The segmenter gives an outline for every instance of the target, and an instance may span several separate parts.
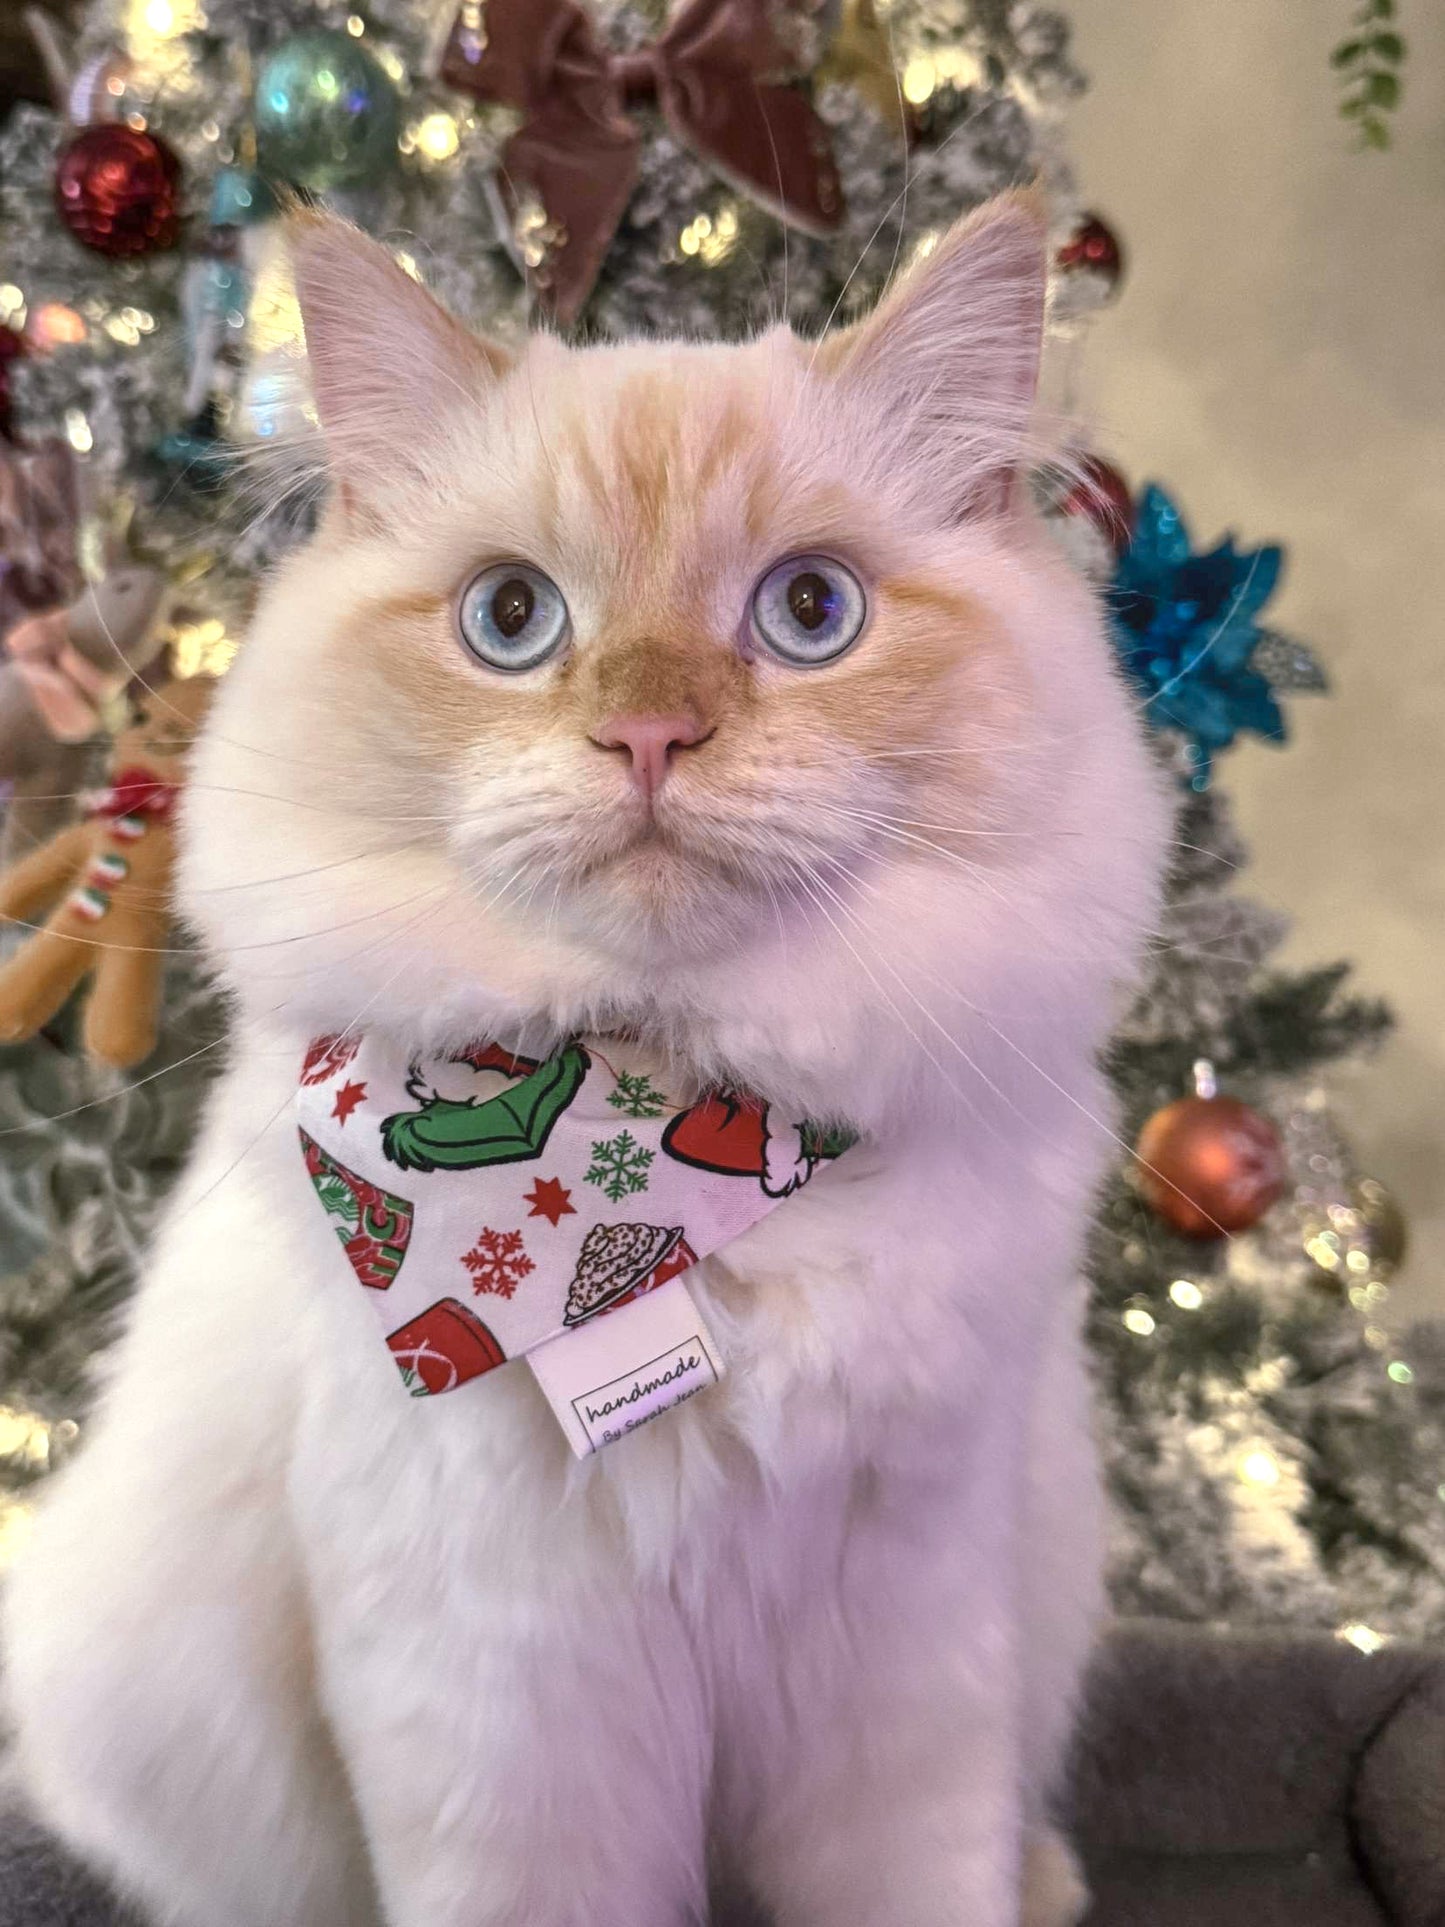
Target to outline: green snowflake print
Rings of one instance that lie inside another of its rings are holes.
[[[592,1148],[593,1163],[585,1174],[586,1182],[599,1186],[610,1201],[616,1203],[627,1195],[644,1192],[649,1184],[648,1169],[654,1159],[654,1152],[638,1144],[628,1131],[623,1130],[610,1140],[594,1141]]]
[[[632,1075],[622,1071],[616,1075],[616,1087],[606,1100],[610,1105],[634,1118],[656,1118],[668,1107],[666,1095],[653,1086],[646,1074]]]

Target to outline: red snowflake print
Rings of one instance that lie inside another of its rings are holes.
[[[307,1050],[301,1074],[301,1083],[308,1086],[322,1083],[345,1068],[357,1054],[361,1041],[360,1035],[349,1036],[338,1034],[332,1034],[315,1039]]]
[[[520,1231],[500,1231],[484,1227],[473,1250],[463,1255],[462,1262],[472,1275],[473,1289],[477,1294],[490,1293],[506,1299],[512,1298],[521,1279],[535,1270],[534,1261],[526,1254]]]
[[[365,1082],[347,1081],[337,1091],[331,1116],[344,1124],[350,1115],[365,1098],[367,1088]]]
[[[522,1195],[531,1207],[529,1216],[545,1217],[555,1227],[563,1215],[576,1215],[575,1209],[570,1202],[571,1191],[558,1180],[537,1178],[531,1191]]]

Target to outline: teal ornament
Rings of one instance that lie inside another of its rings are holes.
[[[210,338],[226,326],[238,332],[244,327],[249,291],[248,277],[242,260],[213,254],[199,258],[188,266],[182,287],[182,304],[189,360],[193,364],[203,341],[209,340],[213,354],[216,343]]]
[[[206,226],[197,239],[182,279],[181,302],[187,341],[188,377],[183,406],[192,413],[200,407],[210,390],[218,359],[226,354],[244,331],[251,290],[245,231],[276,213],[275,201],[267,184],[253,169],[227,166],[217,172],[210,194]]]
[[[1164,490],[1151,483],[1140,497],[1134,533],[1119,561],[1109,598],[1112,634],[1120,660],[1143,700],[1149,722],[1182,735],[1190,762],[1190,786],[1201,791],[1209,785],[1214,755],[1245,729],[1275,742],[1286,739],[1284,718],[1256,651],[1272,633],[1260,628],[1258,614],[1275,590],[1283,562],[1278,545],[1239,552],[1230,536],[1209,552],[1195,554],[1180,510]]]
[[[212,494],[224,486],[236,462],[236,456],[222,438],[217,405],[213,399],[208,401],[179,428],[166,434],[154,445],[153,458],[172,483],[200,495]]]
[[[276,47],[260,66],[255,85],[253,112],[259,166],[264,174],[316,194],[364,184],[384,174],[394,164],[401,119],[400,97],[392,80],[368,51],[345,32],[318,30],[292,36]]]
[[[213,183],[206,225],[212,228],[243,227],[268,217],[276,211],[275,199],[264,178],[254,169],[232,166],[219,169]]]

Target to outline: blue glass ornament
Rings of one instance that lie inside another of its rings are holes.
[[[261,64],[255,82],[253,113],[259,163],[264,174],[315,193],[363,184],[381,177],[395,161],[402,114],[396,85],[370,53],[346,32],[318,30],[291,36],[274,49]]]
[[[1254,551],[1237,551],[1230,536],[1209,552],[1195,554],[1178,505],[1153,483],[1141,495],[1133,538],[1120,559],[1109,598],[1113,636],[1122,663],[1143,698],[1150,722],[1183,735],[1191,762],[1191,786],[1200,791],[1209,785],[1214,755],[1245,729],[1277,742],[1286,739],[1285,721],[1269,682],[1251,662],[1264,634],[1256,618],[1279,582],[1282,549],[1271,544]]]

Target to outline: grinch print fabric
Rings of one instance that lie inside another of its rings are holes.
[[[572,1042],[552,1057],[535,1060],[487,1042],[446,1058],[413,1059],[378,1035],[319,1038],[306,1054],[298,1095],[299,1135],[306,1172],[352,1277],[373,1305],[406,1389],[418,1396],[449,1392],[663,1286],[775,1209],[852,1140],[781,1118],[762,1099],[718,1091],[681,1104],[662,1087],[636,1051],[612,1040]]]

